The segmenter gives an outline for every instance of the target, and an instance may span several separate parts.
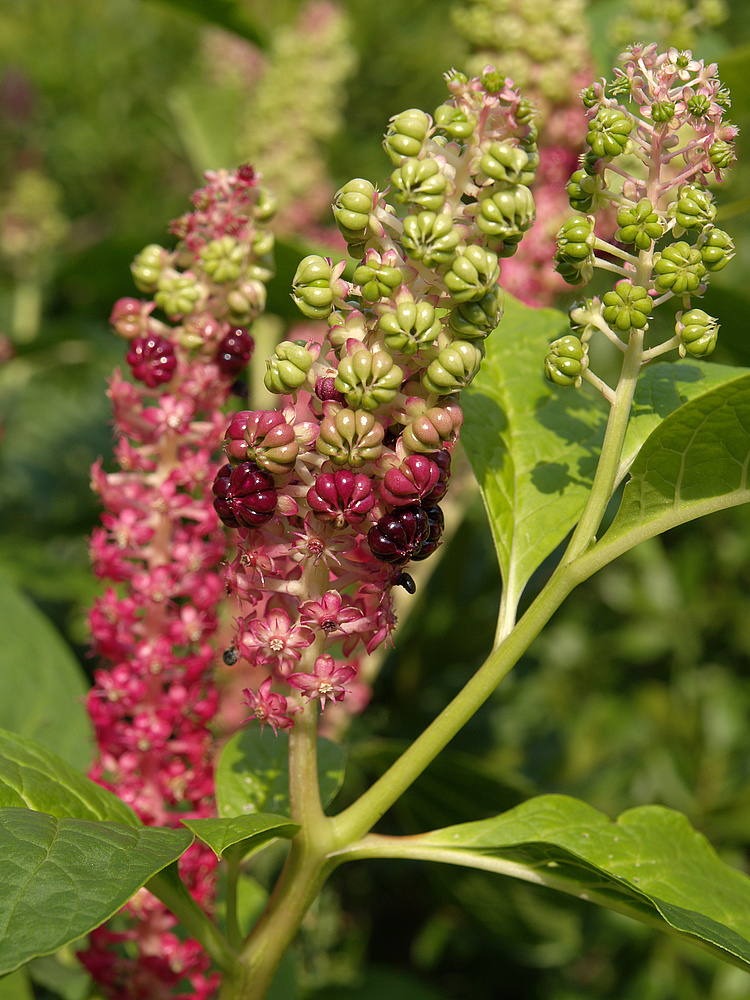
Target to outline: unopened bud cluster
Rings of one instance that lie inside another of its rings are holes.
[[[716,65],[693,59],[691,52],[672,49],[659,54],[655,45],[634,46],[622,56],[623,68],[616,70],[613,83],[594,83],[581,95],[589,116],[586,152],[567,186],[571,205],[579,213],[566,221],[558,233],[556,270],[572,285],[588,283],[597,267],[619,276],[612,290],[575,307],[571,315],[580,346],[574,351],[567,337],[553,344],[544,369],[549,379],[557,384],[580,386],[583,378],[593,378],[587,366],[588,341],[597,328],[623,350],[631,337],[646,334],[654,308],[676,297],[678,304],[674,338],[643,353],[645,360],[676,346],[681,355],[706,356],[715,349],[719,323],[693,306],[692,299],[704,295],[712,273],[723,269],[735,253],[731,237],[715,225],[716,209],[708,181],[721,178],[734,159],[733,142],[738,130],[726,119],[731,99],[718,78]],[[611,207],[616,213],[617,229],[611,244],[597,234],[597,213]]]
[[[339,644],[348,660],[361,649],[370,652],[388,638],[394,624],[389,591],[397,584],[414,589],[404,567],[433,553],[439,544],[444,520],[439,504],[448,486],[451,452],[463,419],[457,395],[475,377],[484,355],[484,340],[501,319],[500,259],[512,255],[535,216],[530,187],[538,159],[531,107],[502,75],[490,67],[472,81],[453,71],[447,77],[450,98],[431,115],[414,108],[392,117],[383,145],[392,165],[389,199],[369,181],[358,177],[341,187],[332,210],[356,264],[347,280],[344,263],[312,254],[300,261],[291,296],[307,319],[328,321],[322,340],[283,341],[267,364],[265,387],[283,398],[280,410],[237,413],[226,434],[227,464],[214,483],[215,507],[226,524],[237,528],[242,540],[228,579],[233,590],[247,602],[249,613],[239,622],[235,645],[240,655],[271,676],[247,696],[253,715],[275,727],[288,727],[297,705],[271,686],[288,686],[309,699],[340,701],[356,682],[355,666],[336,666],[328,650]]]

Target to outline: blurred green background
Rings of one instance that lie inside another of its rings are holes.
[[[382,181],[390,171],[379,144],[389,116],[407,107],[435,108],[444,98],[443,71],[468,61],[470,45],[450,20],[458,0],[356,0],[308,5],[292,0],[164,0],[0,0],[0,575],[20,587],[61,633],[86,673],[94,667],[86,653],[85,610],[101,587],[88,570],[87,537],[99,514],[88,484],[90,464],[101,454],[110,463],[111,432],[104,380],[126,351],[106,323],[114,300],[134,293],[127,266],[146,243],[164,241],[168,221],[182,212],[204,169],[255,160],[271,185],[277,177],[289,192],[269,306],[285,327],[296,319],[287,290],[298,257],[332,238],[324,211],[334,190],[353,175]],[[680,808],[730,863],[749,870],[750,827],[750,511],[740,507],[643,545],[577,590],[498,693],[383,823],[383,830],[405,833],[494,814],[537,791],[577,795],[611,815],[644,802]],[[474,1000],[744,1000],[750,993],[748,976],[635,923],[535,888],[483,874],[396,862],[346,866],[333,878],[304,926],[295,954],[297,989],[303,999]],[[351,768],[344,796],[351,796],[439,711],[491,649],[500,585],[484,515],[476,497],[413,608],[376,683],[371,707],[350,727]],[[737,257],[713,284],[705,307],[723,321],[717,360],[749,366],[748,317],[750,134],[750,5],[732,3],[721,21],[704,2],[676,18],[699,58],[717,59],[734,98],[732,118],[741,128],[738,168],[719,196],[719,223],[735,237]],[[607,74],[625,18],[647,29],[648,6],[605,0],[578,14],[599,75]],[[662,44],[673,42],[664,18],[650,25]],[[521,0],[495,0],[497,10],[522,8]],[[37,996],[50,994],[38,976]]]

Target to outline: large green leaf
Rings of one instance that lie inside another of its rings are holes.
[[[287,816],[289,809],[288,754],[288,735],[282,732],[275,734],[269,727],[263,730],[256,727],[240,731],[227,742],[220,756],[215,773],[216,796],[219,815],[225,818],[263,812]],[[322,738],[318,742],[318,770],[321,800],[324,806],[331,801],[341,786],[344,777],[345,753],[340,746]]]
[[[661,421],[687,402],[715,388],[749,373],[747,369],[692,359],[673,363],[663,362],[647,366],[638,380],[623,450],[621,465],[621,475],[630,468],[639,450]]]
[[[237,845],[241,858],[251,852],[255,852],[272,840],[280,837],[291,838],[299,831],[299,825],[282,816],[255,812],[250,814],[223,818],[185,819],[182,823],[212,849],[219,859],[229,848]]]
[[[0,726],[41,742],[80,770],[85,770],[90,761],[93,742],[91,725],[83,701],[87,687],[83,674],[69,647],[53,626],[37,607],[16,588],[4,574],[0,574],[0,679]]]
[[[625,812],[615,822],[585,803],[565,796],[548,795],[535,798],[495,818],[442,829],[417,837],[393,841],[390,851],[385,837],[381,854],[436,860],[493,871],[561,890],[694,940],[721,957],[750,970],[750,878],[722,862],[703,836],[692,828],[684,815],[660,806],[643,806]]]
[[[12,971],[31,959],[53,952],[87,933],[110,917],[155,874],[177,859],[192,842],[192,834],[186,830],[127,826],[117,823],[58,817],[24,808],[5,808],[0,810],[0,883],[4,887],[0,899],[0,975]]]
[[[575,525],[585,504],[597,464],[607,412],[605,401],[585,391],[565,391],[548,383],[541,373],[550,342],[569,332],[568,318],[555,309],[533,310],[508,297],[502,323],[486,342],[487,355],[480,371],[462,401],[465,416],[461,439],[479,484],[488,513],[504,584],[506,604],[514,609],[529,577]]]
[[[32,741],[0,729],[0,807],[25,807],[59,817],[70,817],[88,820],[107,820],[138,828],[141,824],[133,810],[116,796],[81,774],[50,751]]]
[[[170,6],[195,16],[201,20],[225,29],[252,42],[261,49],[265,49],[269,46],[265,33],[249,14],[248,5],[236,0],[162,0]]]
[[[645,442],[633,464],[618,512],[611,526],[599,543],[582,558],[582,562],[591,561],[595,568],[643,540],[677,525],[709,513],[750,501],[748,466],[750,462],[750,375],[745,375],[701,395],[679,408],[661,423]]]

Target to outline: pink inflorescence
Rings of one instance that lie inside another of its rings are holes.
[[[132,270],[137,286],[150,297],[119,299],[110,317],[114,330],[129,341],[127,359],[133,382],[116,370],[108,386],[114,414],[118,471],[106,474],[98,461],[92,471],[92,485],[105,507],[100,526],[91,535],[91,554],[96,574],[110,584],[89,613],[93,650],[100,662],[87,702],[99,750],[89,775],[129,803],[145,824],[171,826],[186,817],[209,817],[214,812],[212,723],[219,699],[212,676],[216,661],[217,609],[226,596],[221,567],[227,552],[227,536],[213,508],[210,486],[221,463],[216,460],[226,425],[223,409],[235,381],[249,361],[253,341],[246,329],[261,307],[270,241],[255,216],[266,217],[267,198],[249,166],[235,171],[208,175],[208,184],[193,198],[197,209],[174,224],[185,241],[173,252],[153,245],[138,256]],[[204,998],[212,995],[219,981],[199,943],[174,933],[175,918],[144,888],[113,923],[93,931],[81,960],[110,997],[126,1000],[160,997]],[[180,873],[197,901],[210,909],[215,891],[215,854],[203,845],[193,845],[180,861]]]

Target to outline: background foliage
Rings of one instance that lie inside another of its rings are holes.
[[[251,60],[236,80],[217,73],[208,39],[254,39],[268,53],[299,14],[300,2],[97,0],[0,0],[0,332],[13,342],[13,357],[0,365],[0,690],[43,658],[56,655],[72,705],[94,665],[86,654],[85,610],[99,587],[89,570],[86,539],[98,515],[88,484],[89,464],[111,449],[104,378],[123,359],[125,345],[110,334],[106,321],[115,298],[133,293],[127,265],[144,244],[159,240],[200,179],[200,149],[217,149],[217,168],[243,160],[242,129],[257,92]],[[612,816],[645,802],[681,809],[729,862],[748,871],[750,840],[750,510],[738,507],[644,544],[587,582],[573,595],[496,695],[383,822],[382,831],[411,832],[494,815],[538,791],[577,795]],[[616,1000],[728,1000],[748,996],[746,975],[613,914],[483,873],[403,862],[361,862],[338,871],[306,921],[282,995],[318,1000],[379,997],[571,1000],[606,997]],[[427,586],[421,586],[392,654],[378,677],[369,711],[350,726],[350,763],[341,803],[383,768],[461,686],[492,645],[500,580],[483,511],[475,497]],[[344,0],[348,29],[346,81],[318,150],[332,190],[353,175],[382,180],[387,170],[379,142],[388,116],[406,107],[434,107],[443,97],[441,73],[467,56],[450,22],[449,0]],[[706,309],[723,320],[716,362],[749,366],[748,309],[750,126],[750,8],[734,3],[727,21],[695,44],[697,56],[718,61],[732,92],[740,162],[722,196],[719,222],[736,238],[737,258],[713,283]],[[270,301],[283,326],[297,319],[288,296],[290,277],[305,242],[292,230],[282,240]],[[64,959],[35,963],[36,996],[84,997],[89,986]],[[608,28],[624,4],[605,0],[589,8],[597,67],[604,74],[616,49]],[[40,685],[38,712],[25,719],[0,718],[0,724],[40,739],[38,717],[60,711],[60,695]],[[49,726],[49,744],[79,768],[85,764],[85,727],[74,746]],[[279,861],[272,848],[254,871],[262,883]],[[10,979],[0,981],[0,998],[22,997]],[[542,567],[522,600],[527,603],[547,570]]]

